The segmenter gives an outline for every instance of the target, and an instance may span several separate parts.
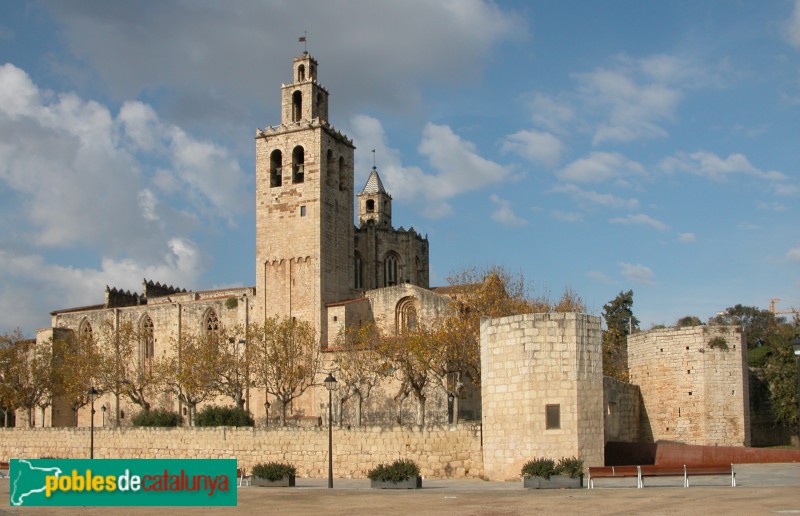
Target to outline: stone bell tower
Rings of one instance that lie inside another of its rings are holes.
[[[353,293],[354,214],[353,207],[354,173],[354,144],[328,122],[328,92],[317,80],[317,61],[305,51],[293,60],[293,81],[281,87],[281,123],[256,132],[256,303],[254,320],[259,322],[270,316],[293,317],[310,322],[315,328],[324,346],[327,334],[325,304],[348,299]]]

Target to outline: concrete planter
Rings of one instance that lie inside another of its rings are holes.
[[[252,486],[269,487],[295,487],[295,475],[288,475],[279,480],[273,481],[262,478],[254,477],[252,478],[251,483]]]
[[[523,477],[523,487],[527,489],[560,489],[579,488],[583,487],[583,475],[574,478],[564,475],[552,475],[549,480],[542,477]]]
[[[406,480],[397,482],[388,481],[372,480],[370,482],[370,487],[374,489],[417,489],[422,487],[422,479],[419,475],[418,477],[410,478]]]

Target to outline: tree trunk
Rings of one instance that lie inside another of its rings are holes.
[[[356,393],[355,406],[355,421],[356,427],[360,428],[362,424],[362,412],[363,398],[360,392]]]
[[[290,401],[280,400],[281,402],[280,421],[282,427],[286,427],[287,426],[286,422],[287,418],[287,410],[289,402]]]
[[[417,395],[417,423],[420,427],[425,425],[425,404],[426,398],[422,395]]]

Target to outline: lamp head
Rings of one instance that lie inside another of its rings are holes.
[[[327,377],[325,378],[324,383],[327,389],[327,390],[332,391],[336,388],[337,380],[333,377],[332,373],[329,373]]]

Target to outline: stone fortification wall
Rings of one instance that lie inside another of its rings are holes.
[[[605,410],[604,416],[605,442],[640,442],[640,414],[641,396],[639,386],[619,381],[610,377],[603,377],[603,399]]]
[[[482,403],[484,428],[484,468],[486,476],[493,481],[518,479],[522,464],[536,457],[558,458],[573,456],[581,457],[587,466],[603,465],[603,392],[600,318],[595,316],[571,313],[567,314],[529,314],[493,319],[484,319],[481,324]]]
[[[698,326],[678,329],[659,329],[628,336],[628,356],[631,382],[640,386],[643,401],[642,438],[644,442],[668,441],[687,444],[740,446],[749,445],[749,386],[744,344],[740,328],[731,326]],[[711,346],[715,336],[724,339],[724,346]]]
[[[328,464],[328,428],[296,428],[274,429],[218,427],[214,428],[180,428],[170,429],[150,428],[94,429],[94,457],[99,458],[235,458],[249,471],[255,463],[270,461],[290,462],[296,466],[300,477],[326,477]],[[378,464],[401,458],[413,459],[419,465],[423,476],[437,478],[477,478],[483,474],[479,425],[460,425],[456,427],[419,429],[403,427],[350,429],[333,428],[334,476],[342,478],[364,478],[367,471]],[[0,430],[0,459],[53,457],[60,458],[88,458],[90,435],[89,428],[11,428]]]

